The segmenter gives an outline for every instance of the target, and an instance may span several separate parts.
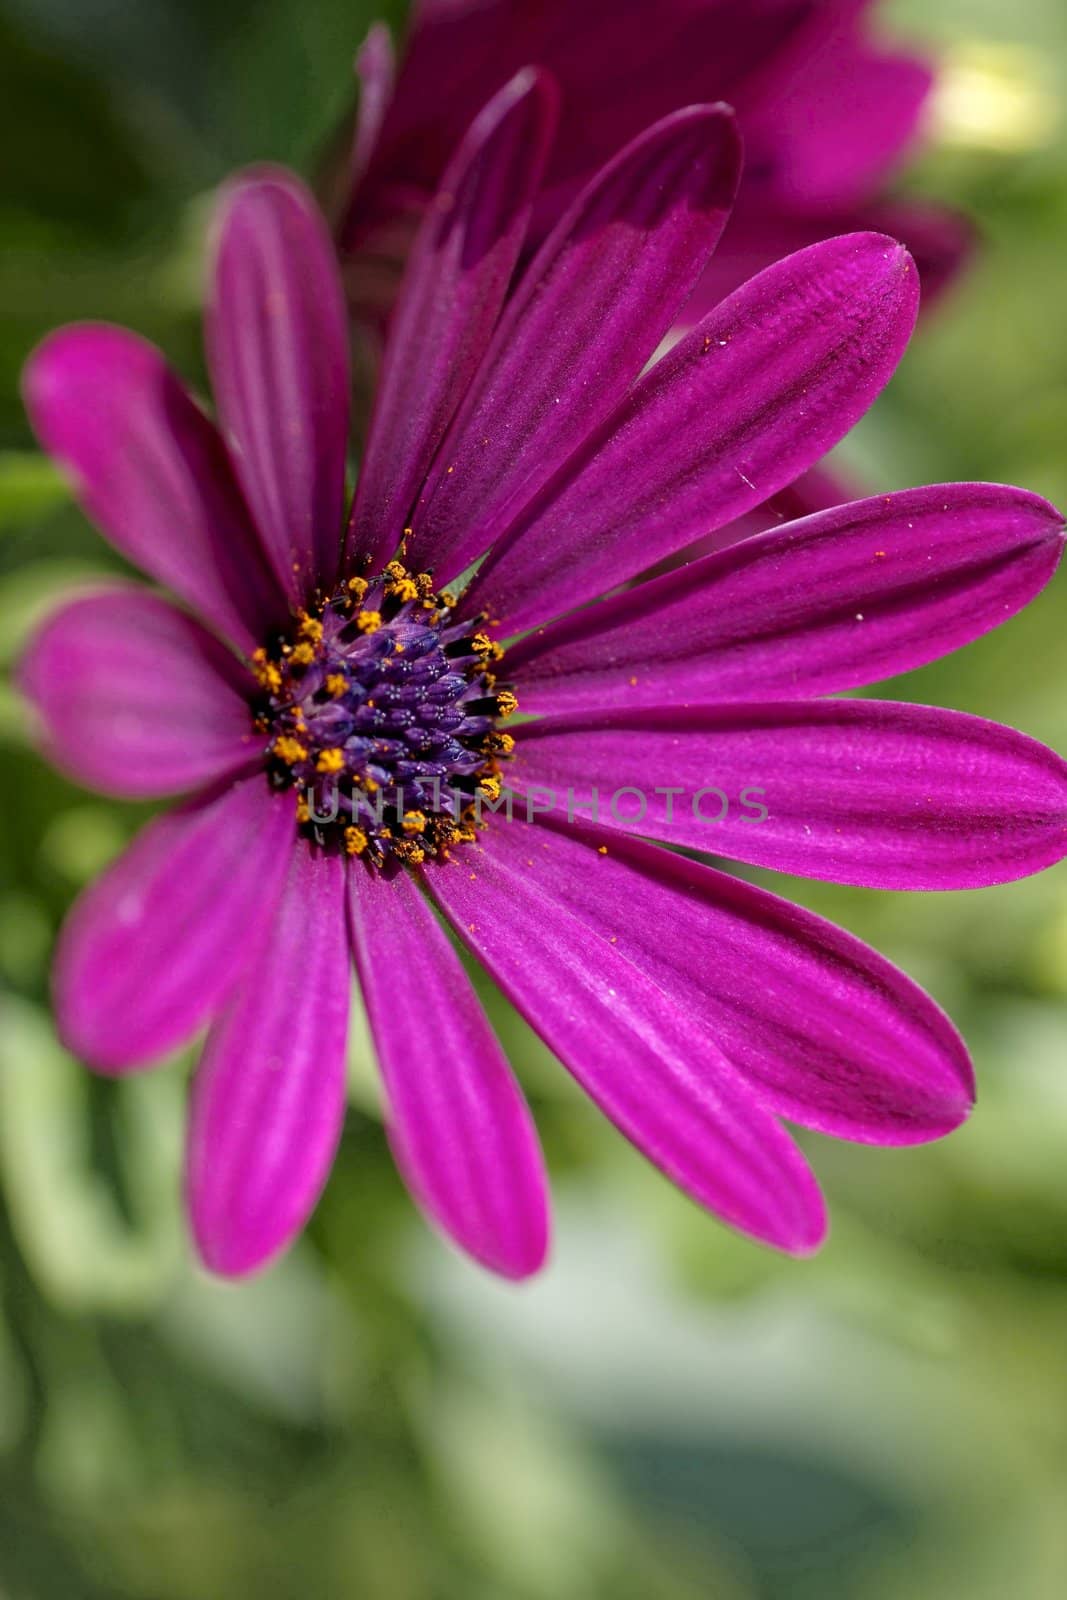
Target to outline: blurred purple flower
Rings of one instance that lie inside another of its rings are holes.
[[[967,715],[893,703],[820,698],[930,661],[997,625],[1041,590],[1062,552],[1062,517],[1035,495],[985,484],[934,486],[835,508],[620,593],[618,585],[787,486],[851,428],[891,376],[914,324],[919,283],[906,250],[871,232],[817,243],[745,284],[641,377],[720,236],[739,174],[739,146],[729,114],[704,107],[673,114],[633,141],[574,201],[508,298],[550,138],[554,99],[539,75],[524,72],[492,100],[462,142],[411,254],[352,512],[344,519],[349,380],[343,298],[328,231],[305,191],[285,173],[255,173],[230,186],[221,208],[207,340],[220,432],[151,347],[127,332],[92,324],[58,331],[30,359],[26,397],[38,433],[114,545],[191,609],[127,583],[72,601],[40,629],[21,670],[54,757],[75,777],[120,797],[194,796],[147,828],[73,909],[56,955],[56,1005],[64,1041],[99,1071],[135,1070],[208,1027],[192,1100],[187,1179],[192,1228],[204,1262],[226,1275],[253,1270],[294,1238],[323,1186],[343,1121],[350,957],[361,981],[385,1087],[391,1143],[413,1194],[444,1231],[487,1267],[517,1278],[536,1270],[547,1248],[546,1182],[532,1121],[434,906],[613,1122],[680,1187],[736,1227],[798,1255],[818,1246],[826,1224],[817,1183],[778,1119],[873,1143],[904,1144],[944,1135],[967,1115],[974,1085],[964,1045],[937,1006],[905,976],[848,934],[751,885],[636,837],[626,819],[568,821],[565,803],[633,784],[652,796],[640,833],[788,872],[883,888],[947,889],[999,882],[1044,868],[1067,849],[1067,766],[1031,739]],[[665,788],[763,786],[767,821],[671,819]],[[552,811],[472,826],[469,806],[499,800],[501,782]],[[458,821],[432,797],[436,777],[467,797]],[[515,696],[537,718],[507,725]]]
[[[475,113],[518,70],[531,61],[550,71],[562,91],[562,125],[534,211],[529,240],[538,245],[593,173],[655,119],[690,104],[724,100],[736,110],[747,146],[745,181],[723,246],[703,276],[685,313],[691,321],[762,267],[815,241],[856,229],[884,231],[904,240],[918,261],[927,299],[954,273],[970,245],[970,228],[960,216],[927,201],[886,199],[886,187],[918,136],[934,73],[922,58],[889,50],[871,40],[869,0],[584,0],[417,0],[398,68],[387,28],[376,25],[357,58],[360,99],[347,149],[329,179],[350,302],[360,320],[381,325],[392,306],[415,227]]]

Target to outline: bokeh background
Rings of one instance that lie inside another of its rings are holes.
[[[536,1109],[556,1181],[556,1246],[545,1277],[519,1290],[494,1284],[427,1234],[402,1192],[385,1150],[363,1032],[353,1037],[350,1117],[334,1176],[305,1240],[265,1277],[237,1289],[209,1281],[188,1258],[176,1189],[188,1057],[120,1085],[92,1079],[55,1044],[47,1008],[48,952],[64,907],[138,826],[141,814],[68,787],[33,754],[14,691],[0,684],[0,974],[0,1595],[6,1600],[186,1600],[338,1596],[390,1600],[1062,1600],[1067,1584],[1067,866],[1020,885],[965,895],[906,897],[798,883],[774,884],[873,942],[929,986],[961,1024],[976,1056],[982,1096],[971,1124],[943,1145],[892,1153],[805,1138],[830,1197],[835,1231],[820,1258],[795,1264],[733,1237],[670,1190],[595,1114],[498,998],[489,999]],[[3,0],[0,24],[0,654],[7,669],[34,617],[73,585],[115,565],[30,441],[17,396],[18,368],[49,325],[85,316],[116,318],[157,339],[194,380],[201,372],[197,319],[203,225],[212,185],[236,163],[272,156],[307,169],[350,92],[349,62],[373,7],[365,0]],[[889,393],[841,453],[844,466],[877,489],[961,476],[1017,481],[1067,503],[1067,11],[1060,0],[903,0],[880,7],[887,29],[928,42],[945,66],[923,153],[902,182],[970,210],[985,240],[979,265],[925,326]],[[1062,582],[998,634],[884,691],[996,716],[1067,751],[1067,589]]]

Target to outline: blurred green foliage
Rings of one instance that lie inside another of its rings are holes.
[[[334,1176],[305,1241],[264,1278],[236,1289],[208,1281],[189,1261],[178,1212],[179,1152],[188,1058],[125,1084],[96,1081],[58,1047],[47,1017],[47,964],[54,931],[69,900],[130,835],[141,815],[75,791],[34,755],[13,689],[0,683],[0,975],[5,985],[0,1042],[0,1593],[32,1600],[186,1600],[347,1595],[372,1600],[957,1600],[1059,1600],[1067,1587],[1067,880],[1062,869],[1020,886],[956,897],[874,895],[805,883],[773,885],[867,937],[927,984],[963,1026],[978,1063],[983,1098],[970,1126],[939,1147],[893,1153],[807,1140],[831,1200],[836,1232],[816,1262],[792,1264],[730,1236],[676,1195],[597,1119],[518,1019],[486,995],[537,1111],[557,1184],[557,1259],[541,1283],[517,1292],[488,1281],[428,1236],[403,1194],[384,1147],[364,1032],[353,1039],[351,1113]],[[0,22],[0,666],[9,670],[31,620],[73,584],[116,565],[32,447],[17,397],[18,370],[36,337],[66,318],[113,317],[154,336],[195,379],[201,236],[209,189],[235,164],[270,157],[307,167],[350,95],[350,58],[373,10],[367,0],[6,0]],[[1064,102],[1067,20],[1061,0],[900,0],[886,20],[971,64],[972,137],[946,121],[907,184],[972,211],[985,240],[977,269],[926,326],[889,393],[842,453],[875,487],[968,476],[1023,482],[1067,503],[1067,134],[1045,111]],[[994,715],[1067,749],[1067,635],[1062,584],[995,636],[884,691]]]

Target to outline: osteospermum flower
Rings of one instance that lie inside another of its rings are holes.
[[[704,310],[760,268],[814,241],[855,229],[876,229],[904,239],[918,259],[927,295],[953,273],[968,247],[968,226],[945,208],[919,201],[886,199],[886,185],[917,138],[934,77],[929,63],[913,54],[892,51],[872,41],[871,5],[849,0],[515,0],[416,0],[399,67],[385,26],[375,26],[356,60],[360,98],[349,148],[330,179],[352,308],[363,321],[379,322],[390,310],[414,228],[475,113],[517,70],[533,61],[551,72],[562,89],[563,121],[531,222],[530,240],[539,244],[585,181],[655,118],[695,102],[725,100],[737,109],[748,152],[745,180],[723,247],[709,266],[690,309]]]
[[[796,1254],[816,1248],[826,1227],[818,1187],[780,1118],[856,1140],[904,1144],[943,1135],[968,1114],[973,1077],[962,1042],[934,1002],[881,957],[816,916],[635,834],[798,873],[887,888],[952,888],[1009,879],[1057,860],[1067,841],[1067,770],[1054,754],[1013,731],[948,711],[820,697],[928,661],[1003,621],[1047,582],[1062,549],[1062,518],[1022,490],[975,484],[934,486],[835,508],[636,587],[620,584],[789,483],[851,427],[892,373],[916,316],[918,278],[902,246],[866,233],[822,242],[767,270],[715,310],[643,377],[642,370],[705,268],[738,181],[733,119],[716,107],[677,112],[635,140],[577,198],[508,298],[552,125],[552,93],[524,72],[485,109],[460,147],[414,249],[350,516],[344,516],[348,382],[343,299],[329,237],[306,192],[284,172],[255,173],[230,186],[222,203],[207,338],[218,431],[148,344],[112,327],[60,330],[31,357],[26,395],[41,441],[70,470],[84,506],[118,548],[185,603],[126,584],[73,600],[42,627],[22,668],[52,751],[69,772],[109,793],[144,799],[187,790],[193,797],[152,823],[74,907],[56,955],[57,1018],[66,1043],[99,1071],[131,1071],[208,1027],[192,1097],[186,1186],[192,1227],[203,1261],[222,1274],[252,1270],[294,1237],[320,1194],[343,1121],[350,955],[355,960],[384,1081],[389,1136],[409,1188],[441,1228],[482,1263],[516,1278],[537,1269],[546,1251],[546,1181],[531,1119],[436,909],[620,1130],[692,1197],[740,1229]],[[700,820],[715,787],[731,799],[721,823]]]

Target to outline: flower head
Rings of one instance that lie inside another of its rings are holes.
[[[905,239],[918,259],[927,294],[953,274],[969,244],[968,226],[941,206],[885,199],[885,188],[917,136],[934,75],[925,60],[872,42],[869,8],[850,0],[741,0],[538,0],[417,0],[399,66],[385,25],[376,25],[356,59],[360,102],[343,165],[332,174],[338,236],[352,308],[363,321],[380,322],[391,309],[414,230],[465,130],[484,102],[529,61],[548,69],[561,88],[563,119],[531,224],[530,242],[540,243],[588,178],[655,119],[690,104],[723,100],[737,109],[748,152],[744,186],[723,248],[709,264],[689,313],[699,313],[765,265],[821,238],[859,229],[877,229]]]
[[[135,1070],[208,1026],[192,1100],[186,1183],[201,1257],[223,1274],[250,1271],[292,1240],[323,1187],[342,1121],[350,959],[358,972],[384,1080],[391,1144],[414,1195],[440,1227],[481,1262],[516,1278],[537,1269],[547,1248],[546,1182],[531,1118],[434,906],[608,1115],[673,1181],[736,1227],[797,1254],[816,1248],[826,1227],[819,1190],[780,1118],[859,1140],[900,1144],[940,1136],[965,1118],[974,1090],[966,1051],[948,1020],[909,979],[851,937],[772,895],[647,841],[683,845],[786,871],[888,888],[950,888],[1005,880],[1047,866],[1067,849],[1067,769],[1054,754],[1013,731],[947,711],[823,697],[936,658],[1016,612],[1053,574],[1063,542],[1060,514],[1024,491],[979,484],[936,486],[863,501],[782,527],[654,580],[619,586],[786,485],[843,436],[891,376],[915,319],[919,285],[910,256],[888,237],[866,233],[822,242],[770,268],[720,305],[643,377],[642,371],[706,266],[738,184],[739,150],[731,116],[718,107],[676,112],[640,135],[579,193],[509,294],[549,145],[554,99],[537,73],[523,72],[486,107],[463,140],[415,242],[350,515],[344,516],[349,393],[343,296],[329,236],[305,190],[283,172],[251,173],[221,201],[208,338],[218,429],[148,345],[112,327],[80,326],[54,333],[30,359],[26,398],[38,432],[112,542],[182,602],[126,584],[76,599],[43,625],[21,669],[54,757],[76,776],[117,796],[193,796],[151,823],[73,909],[56,957],[57,1013],[66,1043],[100,1071]]]

